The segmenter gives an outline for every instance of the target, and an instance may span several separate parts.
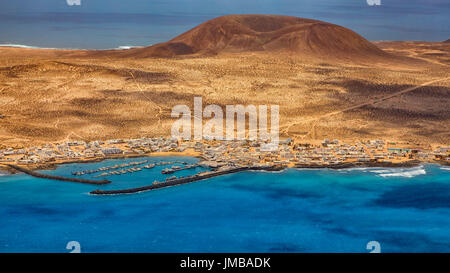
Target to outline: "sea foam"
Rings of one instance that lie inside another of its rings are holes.
[[[369,169],[371,168],[365,167],[351,167],[353,168],[338,169],[336,170],[342,172],[357,171],[362,171],[364,172],[368,170]]]
[[[143,46],[119,46],[119,47],[114,49],[119,50],[126,50],[128,49],[139,48]]]
[[[42,47],[32,46],[17,44],[0,44],[0,47],[22,48],[25,49],[41,49],[58,50],[56,49],[65,50],[86,50],[88,49],[70,48],[58,48]],[[110,48],[110,50],[125,50],[135,48],[139,48],[143,46],[137,46],[127,45],[125,46],[120,46],[116,48]],[[107,50],[109,49],[104,49]]]
[[[388,169],[378,170],[374,170],[370,172],[375,173],[379,176],[384,177],[400,177],[411,178],[420,175],[425,175],[426,171],[423,166],[418,166],[420,167],[408,168]]]
[[[57,49],[55,48],[50,48],[40,47],[32,46],[17,44],[0,44],[0,47],[6,47],[19,48],[36,49]]]

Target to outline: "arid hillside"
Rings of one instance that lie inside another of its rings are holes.
[[[350,31],[331,24],[298,18],[269,16],[262,24],[257,17],[220,17],[207,22],[167,43],[185,43],[196,54],[159,58],[136,57],[143,52],[152,51],[154,47],[123,51],[116,53],[97,51],[47,50],[8,48],[0,48],[0,146],[25,146],[74,139],[90,140],[148,136],[168,136],[174,119],[170,117],[171,108],[178,104],[192,105],[194,96],[201,96],[204,104],[280,105],[281,134],[306,142],[314,142],[326,138],[336,138],[346,141],[381,138],[390,140],[429,144],[450,144],[450,49],[448,43],[404,42],[381,42],[371,43]],[[382,57],[372,62],[352,62],[354,47],[347,47],[350,43],[371,56],[389,56],[388,61]],[[252,42],[248,44],[227,34],[236,30],[242,38],[243,27]],[[289,54],[288,50],[304,50],[306,45],[315,52],[308,58],[301,54]],[[326,37],[334,42],[326,45],[332,55],[348,57],[344,59],[329,58],[323,51]],[[224,20],[224,34],[217,34],[220,20]],[[342,33],[349,34],[354,40],[339,40]],[[280,39],[272,40],[266,38],[276,33]],[[201,45],[203,35],[213,35]],[[291,41],[292,48],[288,47],[280,40]],[[206,54],[209,49],[214,49],[214,54]],[[332,34],[323,36],[318,34],[323,32]],[[125,53],[135,56],[126,58]]]
[[[170,57],[184,55],[211,55],[226,52],[272,52],[293,54],[317,58],[350,59],[355,61],[365,59],[385,59],[390,56],[362,37],[349,29],[336,25],[316,20],[287,16],[265,15],[227,15],[210,20],[192,29],[169,41],[144,48],[133,49],[121,52],[108,52],[112,54],[120,54],[126,57]]]

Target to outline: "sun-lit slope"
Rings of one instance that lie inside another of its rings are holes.
[[[174,119],[170,114],[173,106],[183,104],[192,107],[194,96],[202,96],[204,104],[231,105],[280,105],[280,128],[282,137],[291,137],[305,142],[336,138],[352,142],[361,140],[378,138],[415,143],[436,143],[444,146],[450,143],[449,125],[450,85],[449,75],[450,55],[450,44],[439,42],[369,42],[357,34],[342,27],[320,21],[282,16],[238,15],[220,17],[207,22],[167,42],[150,47],[127,50],[59,50],[0,48],[0,147],[24,146],[75,139],[87,140],[152,136],[169,136]]]
[[[206,22],[192,29],[169,41],[149,47],[129,50],[121,52],[124,56],[137,57],[168,57],[191,54],[215,54],[223,52],[250,52],[254,51],[279,52],[285,52],[302,55],[339,58],[356,58],[387,57],[386,53],[353,31],[340,26],[320,21],[288,16],[266,15],[229,15],[216,18]]]

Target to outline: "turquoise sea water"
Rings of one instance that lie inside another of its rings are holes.
[[[111,177],[112,185],[96,186],[38,179],[24,175],[0,176],[0,252],[69,252],[65,245],[70,241],[79,241],[82,252],[368,252],[365,245],[370,241],[379,241],[382,252],[450,252],[450,168],[433,165],[426,165],[410,169],[288,170],[278,173],[250,172],[228,175],[190,184],[132,195],[110,196],[92,196],[87,193],[98,188],[110,189],[126,188],[150,184],[156,179],[160,180],[165,176],[159,173],[164,166],[132,174]],[[138,161],[142,159],[107,160],[101,163],[64,165],[48,173],[70,176],[72,171],[90,169],[126,161]],[[149,160],[180,160],[195,162],[193,158],[172,158],[149,158]],[[184,176],[201,170],[197,170],[182,171]]]

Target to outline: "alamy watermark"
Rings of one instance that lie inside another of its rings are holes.
[[[81,0],[66,0],[67,5],[72,6],[77,5],[75,6],[80,6],[81,4]]]
[[[381,0],[366,0],[367,4],[370,6],[380,6],[381,4]]]
[[[367,243],[366,248],[366,249],[370,251],[369,253],[381,253],[381,246],[379,242],[377,241],[371,241]]]
[[[67,243],[66,248],[67,250],[71,250],[70,253],[81,253],[81,246],[79,242],[77,241],[71,241]]]
[[[190,108],[186,105],[177,105],[172,108],[171,117],[179,119],[172,125],[171,133],[174,138],[186,140],[242,140],[247,139],[252,141],[259,140],[265,143],[260,150],[272,151],[278,148],[279,138],[279,105],[270,105],[270,133],[268,130],[268,114],[269,106],[260,104],[257,108],[255,105],[226,105],[224,110],[218,105],[211,104],[203,108],[202,97],[194,97],[194,108],[192,113]],[[209,119],[204,123],[203,118]],[[245,121],[248,115],[248,123]]]

